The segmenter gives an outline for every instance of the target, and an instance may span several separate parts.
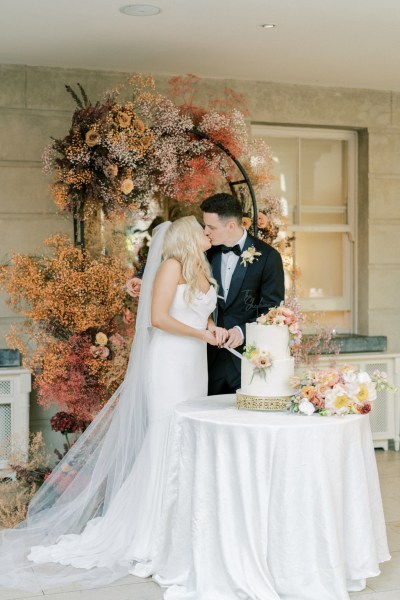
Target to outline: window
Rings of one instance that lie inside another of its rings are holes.
[[[319,311],[321,321],[340,332],[353,332],[355,328],[355,300],[356,292],[354,272],[356,255],[355,250],[356,231],[355,212],[356,184],[356,133],[351,131],[307,128],[296,128],[253,125],[252,130],[253,138],[263,138],[272,149],[275,180],[272,184],[273,194],[281,198],[288,221],[288,233],[293,239],[290,259],[298,273],[297,279],[289,279],[288,286],[293,286],[304,311]]]

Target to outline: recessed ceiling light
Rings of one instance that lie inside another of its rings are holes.
[[[261,24],[260,26],[265,29],[269,29],[277,27],[276,26],[276,24],[268,23],[270,24]]]
[[[120,8],[119,11],[124,14],[131,16],[152,16],[160,13],[161,9],[156,6],[145,4],[133,4],[131,5],[127,5]]]

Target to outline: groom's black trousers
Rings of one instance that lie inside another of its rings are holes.
[[[233,393],[240,389],[241,379],[241,361],[225,349],[219,349],[215,347],[209,347],[208,358],[208,370],[209,374],[208,391],[208,395],[215,395]],[[240,351],[241,347],[236,349]]]

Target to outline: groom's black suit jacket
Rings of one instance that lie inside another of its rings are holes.
[[[233,273],[228,295],[225,302],[223,298],[218,298],[217,315],[217,325],[229,329],[239,324],[245,336],[245,323],[254,322],[258,316],[268,311],[270,307],[278,306],[284,298],[284,276],[281,256],[278,251],[264,242],[248,234],[244,243],[243,251],[252,246],[262,254],[255,258],[254,262],[242,265],[241,256]],[[226,350],[208,345],[209,394],[233,392],[240,387],[240,360]],[[214,246],[206,253],[212,268],[213,275],[217,282],[219,287],[218,296],[224,296],[221,278],[221,260],[222,254],[220,246]],[[235,349],[242,353],[243,345]]]

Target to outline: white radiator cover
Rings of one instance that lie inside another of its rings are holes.
[[[14,368],[0,368],[0,475],[8,465],[8,460],[12,447],[12,443],[17,444],[18,448],[27,454],[29,442],[29,400],[31,389],[31,372],[21,367]]]

